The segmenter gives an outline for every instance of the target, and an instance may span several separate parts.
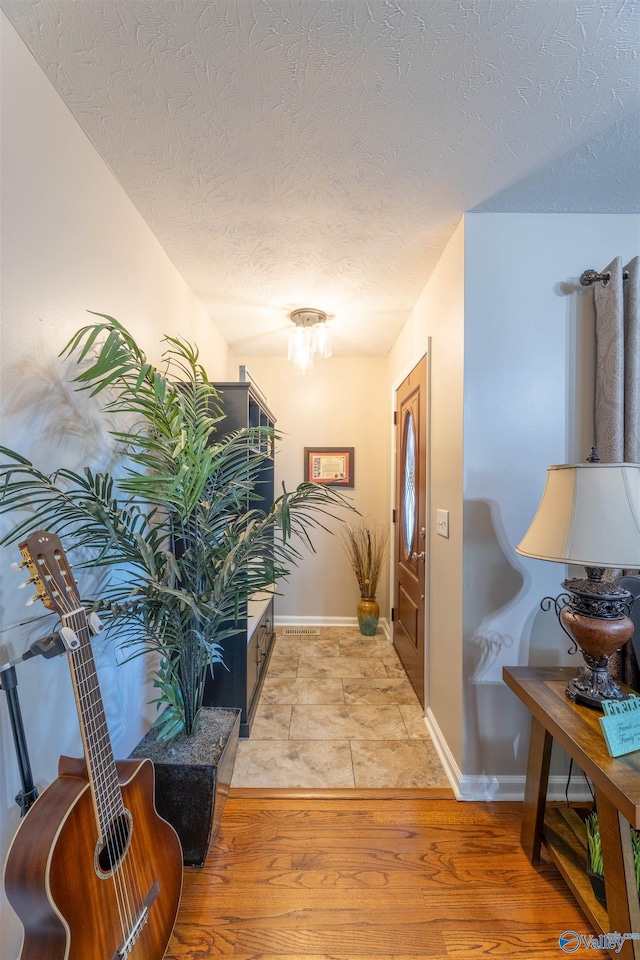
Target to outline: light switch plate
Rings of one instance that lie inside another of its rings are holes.
[[[436,530],[438,535],[447,538],[449,537],[449,510],[437,509],[436,514]]]

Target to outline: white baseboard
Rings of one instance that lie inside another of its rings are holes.
[[[333,626],[333,627],[357,625],[357,617],[350,617],[302,616],[297,615],[292,616],[275,615],[274,620],[275,626]]]
[[[274,621],[275,626],[300,626],[333,627],[357,627],[358,623],[357,617],[296,616],[281,616],[275,616]],[[378,627],[384,634],[387,640],[391,639],[390,625],[386,618],[381,618],[378,623]]]
[[[431,739],[441,762],[448,780],[457,798],[461,799],[459,795],[459,785],[462,778],[461,772],[452,754],[435,718],[430,708],[427,708],[426,715],[424,721]]]
[[[523,801],[525,789],[525,775],[477,776],[463,775],[446,742],[431,710],[428,707],[425,718],[425,724],[450,784],[458,800],[463,801]],[[547,797],[549,801],[566,802],[567,779],[564,774],[549,777]],[[572,781],[569,792],[569,801],[574,802],[591,801],[591,795],[586,784]]]
[[[459,786],[458,799],[464,801],[511,801],[522,802],[524,798],[525,784],[525,775],[511,776],[503,775],[498,777],[476,776],[462,776]],[[549,776],[547,800],[558,802],[566,802],[566,776]],[[569,802],[577,802],[590,801],[592,797],[587,787],[572,784],[569,793]]]

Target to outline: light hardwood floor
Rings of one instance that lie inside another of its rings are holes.
[[[435,787],[449,790],[449,784],[424,722],[424,713],[393,646],[380,629],[374,637],[363,637],[357,627],[320,627],[317,636],[287,636],[279,629],[249,740],[240,741],[233,779],[233,787],[253,788],[404,789]]]
[[[426,799],[269,799],[236,797],[230,792],[220,830],[204,868],[187,870],[179,916],[166,960],[204,960],[215,956],[242,960],[416,960],[476,960],[480,958],[520,958],[528,960],[559,960],[566,955],[557,942],[563,931],[592,932],[556,869],[548,864],[533,869],[519,846],[520,804],[469,803]],[[602,951],[582,947],[573,956],[604,960]]]
[[[560,960],[564,955],[558,941],[564,930],[593,933],[559,874],[550,863],[534,870],[520,848],[520,804],[456,803],[453,796],[423,722],[421,709],[391,644],[381,636],[363,639],[355,628],[322,628],[317,638],[278,637],[250,740],[240,742],[233,784],[218,836],[204,869],[186,872],[183,899],[167,960],[199,960],[224,956],[240,960],[427,960],[473,960],[484,957]],[[603,959],[603,952],[582,947],[576,956]]]

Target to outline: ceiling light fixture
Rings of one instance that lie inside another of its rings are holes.
[[[300,308],[293,311],[289,316],[294,326],[289,335],[288,358],[301,373],[306,373],[311,367],[315,356],[323,358],[327,358],[331,356],[329,333],[327,326],[327,316],[325,312],[311,308]]]

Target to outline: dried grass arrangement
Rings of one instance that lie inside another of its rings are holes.
[[[361,597],[367,599],[375,598],[383,561],[385,556],[388,537],[388,531],[379,525],[364,523],[356,527],[348,525],[342,533],[342,542],[346,553],[357,580]]]

